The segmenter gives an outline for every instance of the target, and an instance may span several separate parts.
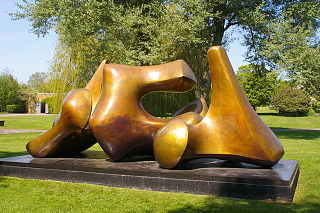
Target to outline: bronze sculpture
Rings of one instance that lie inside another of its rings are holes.
[[[180,162],[187,160],[204,157],[212,157],[246,162],[264,166],[272,166],[283,156],[283,149],[280,143],[269,128],[264,124],[251,107],[242,90],[234,74],[225,51],[222,47],[212,47],[208,52],[209,66],[211,72],[212,90],[211,102],[209,110],[203,98],[197,100],[177,111],[173,118],[161,119],[153,116],[144,110],[140,100],[146,94],[153,91],[173,91],[180,92],[189,90],[194,86],[196,79],[190,67],[182,60],[154,66],[133,66],[117,64],[107,64],[103,61],[85,89],[72,90],[66,97],[63,104],[61,115],[50,130],[27,143],[27,150],[33,157],[48,157],[63,156],[83,151],[91,146],[97,141],[112,160],[119,161],[128,156],[140,153],[154,154],[160,166],[164,168],[173,168]]]
[[[161,119],[153,116],[145,111],[141,103],[142,96],[150,92],[167,90],[180,92],[192,89],[196,81],[195,77],[189,66],[182,60],[177,60],[166,64],[144,67],[113,64],[107,64],[103,61],[88,84],[85,89],[77,89],[69,92],[64,101],[60,117],[58,119],[50,130],[30,141],[27,145],[27,149],[30,154],[35,157],[47,157],[64,156],[81,152],[92,146],[97,140],[102,148],[108,155],[112,159],[118,161],[129,155],[142,152],[148,154],[153,154],[152,144],[154,134],[171,119]],[[188,123],[193,123],[195,119],[199,119],[197,113],[204,114],[207,109],[205,101],[202,99],[194,102],[179,111],[182,113],[188,111],[194,111],[193,113],[180,115]]]
[[[251,106],[241,88],[232,68],[227,55],[223,47],[213,47],[209,49],[208,56],[209,66],[211,74],[211,82],[212,86],[211,101],[208,112],[202,120],[197,123],[191,125],[178,118],[169,122],[159,130],[154,139],[154,150],[156,159],[161,167],[168,168],[173,168],[181,161],[199,158],[209,157],[246,162],[262,166],[269,167],[277,163],[284,153],[282,146],[274,134],[263,122],[258,116]]]

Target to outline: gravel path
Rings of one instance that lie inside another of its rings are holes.
[[[10,134],[23,133],[27,133],[38,132],[42,133],[47,131],[45,130],[40,130],[24,129],[0,129],[0,135],[3,134]]]

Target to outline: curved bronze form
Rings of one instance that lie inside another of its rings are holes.
[[[155,134],[169,119],[161,119],[153,116],[145,111],[141,103],[141,99],[145,94],[155,91],[186,91],[192,89],[196,81],[196,79],[190,67],[182,60],[178,60],[170,63],[160,65],[140,67],[141,66],[132,66],[116,64],[109,64],[104,67],[102,89],[101,96],[89,122],[90,127],[102,148],[108,155],[112,159],[118,161],[129,155],[141,152],[148,153],[153,153],[152,144],[153,138]]]
[[[205,157],[210,157],[240,161],[254,164],[266,167],[270,167],[277,163],[284,153],[283,147],[273,133],[263,122],[258,116],[251,106],[241,88],[232,68],[227,55],[223,47],[211,47],[208,53],[209,68],[211,72],[212,91],[211,102],[209,109],[206,115],[202,120],[195,124],[188,124],[181,119],[177,118],[169,122],[159,130],[154,139],[154,148],[155,156],[160,166],[164,168],[173,168],[181,161]]]
[[[140,101],[143,95],[153,91],[160,91],[164,90],[175,91],[185,91],[191,89],[194,85],[196,80],[194,75],[189,66],[182,60],[169,63],[155,66],[141,67],[113,64],[107,64],[103,61],[88,84],[85,89],[79,89],[69,92],[64,101],[61,114],[56,120],[52,128],[45,133],[30,141],[27,145],[27,149],[30,154],[35,157],[46,157],[63,156],[81,152],[90,147],[98,140],[100,145],[113,160],[121,160],[130,153],[143,152],[152,154],[152,145],[153,137],[160,127],[171,119],[161,119],[154,117],[145,111]],[[205,114],[207,110],[206,104],[203,100],[199,100],[192,104],[191,110],[197,113],[186,113],[179,117],[189,123],[199,122],[197,121],[203,118],[197,114],[200,113]]]
[[[52,128],[46,132],[30,141],[26,147],[28,152],[35,157],[49,157],[70,155],[81,152],[89,148],[96,143],[96,140],[88,126],[90,115],[94,110],[99,98],[101,89],[103,68],[105,65],[106,61],[103,61],[88,84],[85,89],[79,89],[70,91],[67,95],[63,102],[61,113],[54,122]]]
[[[199,114],[200,116],[204,117],[208,110],[208,107],[204,98],[200,98],[188,104],[181,108],[172,115],[172,117],[175,117],[182,114],[190,112],[194,112]]]
[[[85,128],[88,122],[89,117],[91,112],[91,106],[92,104],[90,91],[86,89],[77,89],[69,92],[65,99],[63,103],[62,111],[60,118],[52,128],[46,132],[32,140],[27,144],[27,150],[32,156],[39,157],[58,156],[68,154],[72,154],[80,152],[88,148],[94,144],[96,140],[92,140],[92,134]]]

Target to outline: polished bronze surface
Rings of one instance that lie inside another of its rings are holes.
[[[128,155],[141,152],[152,154],[152,143],[154,135],[169,119],[161,119],[153,116],[145,111],[141,103],[141,99],[145,94],[155,91],[186,91],[192,89],[195,83],[196,79],[190,67],[182,60],[179,60],[165,64],[152,66],[132,66],[116,64],[109,64],[105,65],[103,73],[103,79],[101,96],[89,122],[90,127],[103,150],[107,153],[110,158],[117,161],[122,159]]]
[[[99,100],[101,92],[102,83],[103,69],[106,64],[106,60],[104,60],[99,66],[95,73],[85,88],[89,90],[91,92],[92,106],[92,112],[93,112]]]
[[[62,155],[71,154],[83,151],[92,146],[95,142],[93,136],[88,129],[85,128],[88,122],[89,117],[91,112],[91,95],[89,90],[85,89],[77,89],[69,92],[65,99],[63,103],[62,112],[59,119],[53,127],[49,130],[41,135],[30,141],[27,145],[27,149],[30,154],[35,157],[59,156]]]
[[[43,134],[35,138],[28,143],[26,148],[31,155],[35,157],[41,157],[64,156],[69,155],[83,151],[89,148],[97,142],[88,125],[90,115],[94,110],[100,96],[102,80],[103,68],[106,62],[105,59],[100,65],[85,89],[81,89],[70,91],[63,102],[61,113],[54,122],[52,128]]]
[[[253,109],[247,99],[234,73],[226,53],[223,47],[213,47],[209,49],[208,56],[209,67],[211,74],[212,92],[210,105],[208,111],[205,116],[200,122],[193,124],[189,124],[178,118],[169,122],[159,130],[154,139],[154,146],[155,156],[160,166],[166,168],[174,168],[180,161],[205,157],[211,157],[246,162],[262,166],[269,167],[277,163],[284,153],[283,147],[270,129],[266,126]]]
[[[189,66],[183,60],[179,60],[169,63],[160,65],[143,67],[113,64],[106,64],[106,60],[102,62],[85,89],[80,89],[69,92],[64,101],[61,114],[55,121],[53,127],[45,133],[30,141],[27,145],[27,149],[30,154],[35,157],[41,157],[64,156],[69,155],[83,151],[93,145],[97,140],[106,153],[114,160],[121,160],[130,153],[132,154],[141,152],[153,154],[152,145],[153,137],[160,127],[171,119],[161,119],[154,117],[145,111],[141,103],[142,96],[150,92],[157,91],[173,91],[180,92],[190,90],[194,85],[196,80],[194,75]],[[207,107],[205,102],[202,98],[190,104],[175,114],[189,124],[193,124],[198,122],[203,118],[199,114],[204,115],[207,111]]]
[[[263,166],[272,166],[283,156],[283,149],[280,143],[272,132],[262,121],[253,110],[239,84],[231,66],[225,51],[222,47],[213,47],[208,51],[209,67],[211,72],[212,92],[210,108],[208,108],[203,98],[195,101],[180,109],[174,114],[174,118],[162,119],[153,116],[145,111],[141,103],[141,99],[145,94],[155,91],[166,91],[181,92],[189,90],[193,87],[196,81],[195,77],[189,66],[182,60],[160,65],[150,66],[133,66],[117,64],[107,64],[103,61],[88,84],[85,89],[79,89],[69,92],[64,101],[61,114],[50,130],[30,141],[27,145],[28,152],[35,157],[63,156],[78,153],[90,147],[97,141],[110,158],[117,161],[138,153],[150,154],[154,151],[155,156],[161,167],[168,168],[173,168],[180,162],[196,158],[211,157],[241,161]]]
[[[173,114],[173,117],[175,117],[182,114],[190,112],[194,112],[197,113],[202,117],[204,117],[208,110],[208,107],[204,98],[200,98],[192,102],[181,108]]]

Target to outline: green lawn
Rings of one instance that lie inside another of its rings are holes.
[[[257,113],[266,113],[270,114],[273,113],[274,114],[279,112],[277,110],[273,110],[268,107],[257,107]]]
[[[5,122],[5,126],[1,126],[0,128],[3,129],[28,129],[45,130],[50,128],[57,115],[38,115],[22,116],[2,117],[1,118],[1,113],[0,116],[0,120],[6,121]]]
[[[258,212],[267,213],[287,212],[312,213],[320,213],[320,131],[297,131],[293,132],[277,132],[276,134],[281,141],[285,148],[286,153],[284,159],[295,159],[299,161],[301,168],[299,181],[295,196],[294,203],[285,203],[222,198],[211,196],[205,196],[175,193],[154,192],[148,191],[117,188],[85,184],[67,183],[51,181],[32,180],[6,177],[0,177],[0,212],[193,212],[254,213]],[[28,133],[26,134],[0,135],[0,157],[20,155],[25,153],[25,143],[40,133]],[[292,128],[306,128],[319,127],[319,118],[314,117],[302,118],[287,118],[276,116],[269,119],[269,115],[263,115],[262,117],[267,123],[273,127]],[[100,149],[96,145],[93,149]],[[305,127],[303,123],[310,126]]]
[[[27,154],[27,152],[25,148],[26,143],[38,135],[40,134],[38,133],[25,133],[23,134],[0,134],[0,158],[6,157],[10,157],[14,156]]]
[[[7,117],[3,117],[2,118],[0,114],[0,120],[5,120],[5,126],[1,127],[0,128],[5,129],[30,129],[45,130],[51,127],[53,122],[57,115],[21,116]],[[266,115],[262,114],[260,116],[262,119],[269,127],[274,128],[320,128],[320,117],[287,117],[275,115]]]
[[[320,117],[288,117],[273,115],[260,115],[260,116],[265,123],[271,128],[290,128],[297,129],[316,128],[320,128]]]
[[[0,134],[0,158],[17,156],[20,155],[28,154],[25,148],[26,143],[41,133],[24,133],[22,134]],[[93,150],[102,150],[98,144],[95,144],[94,146],[89,149]]]

